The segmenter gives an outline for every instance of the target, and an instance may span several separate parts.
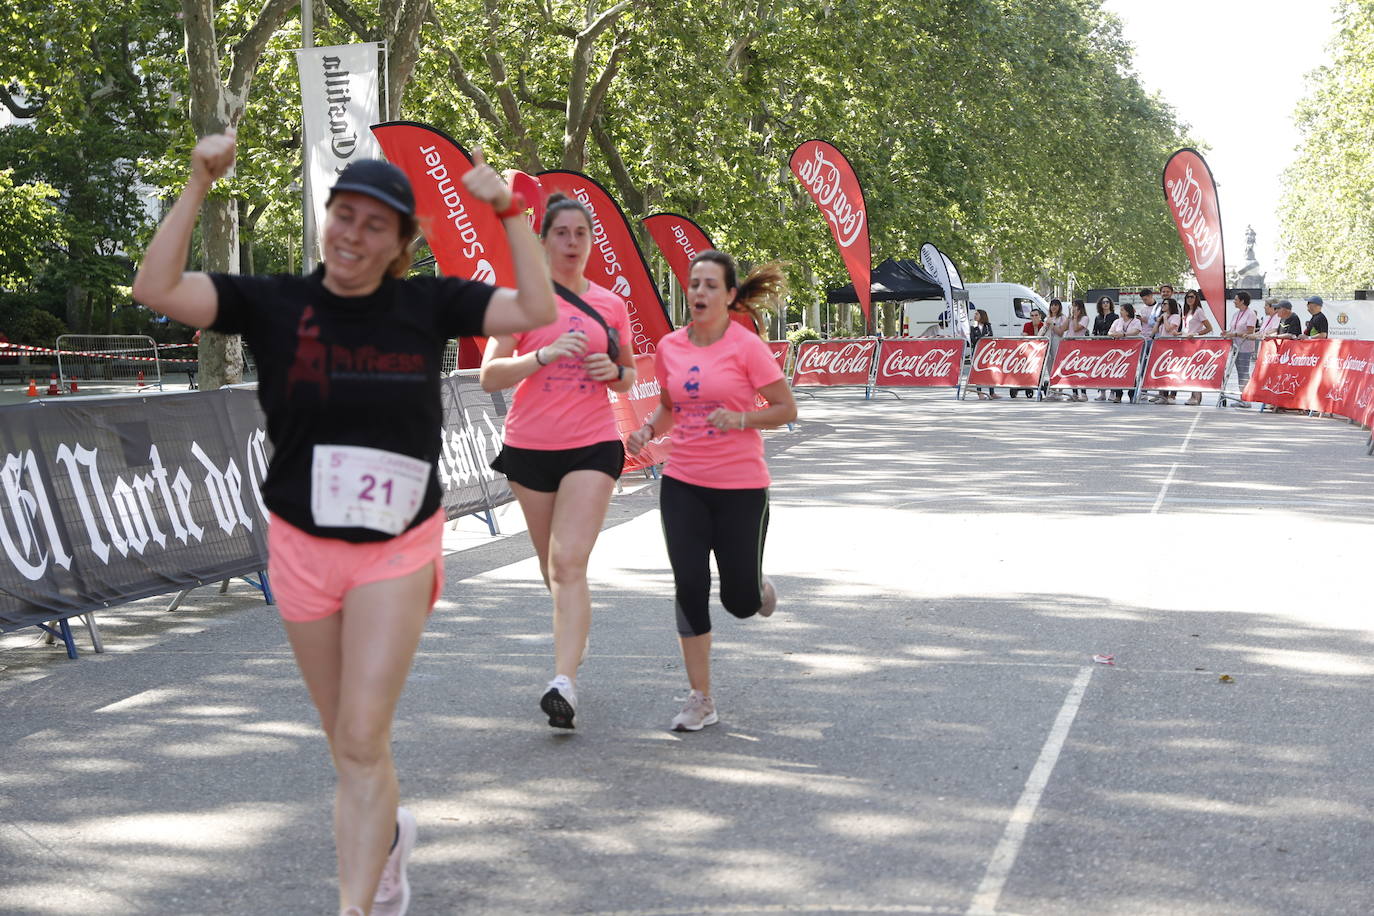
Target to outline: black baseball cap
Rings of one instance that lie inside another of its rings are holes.
[[[363,159],[351,163],[344,168],[330,192],[329,201],[338,191],[349,191],[366,195],[386,204],[406,216],[413,216],[415,211],[415,201],[409,180],[399,168],[385,161],[376,159]]]

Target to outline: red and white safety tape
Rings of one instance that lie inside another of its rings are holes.
[[[176,363],[195,363],[199,360],[126,355],[122,353],[79,351],[63,350],[4,342],[0,342],[0,350],[15,350],[27,353],[54,354],[109,359],[121,359],[133,361]],[[179,347],[195,346],[191,344],[175,344],[177,345],[159,346],[158,350]]]

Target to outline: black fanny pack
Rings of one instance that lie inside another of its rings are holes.
[[[620,343],[618,330],[609,326],[603,316],[595,309],[582,300],[580,296],[555,281],[553,287],[557,294],[594,319],[603,329],[606,333],[608,342],[607,353],[613,363],[617,363],[620,352]]]

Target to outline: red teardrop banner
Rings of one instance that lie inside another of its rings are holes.
[[[1226,328],[1226,296],[1223,237],[1214,178],[1204,159],[1194,148],[1183,148],[1173,154],[1164,167],[1162,181],[1165,198],[1206,302],[1213,315],[1213,327]]]
[[[713,249],[714,245],[706,234],[689,218],[673,213],[659,213],[640,220],[660,250],[681,287],[685,290],[688,286],[688,278],[691,260],[701,251]]]
[[[790,159],[791,169],[799,181],[810,194],[829,223],[834,239],[854,285],[867,325],[870,321],[871,301],[871,261],[869,232],[862,189],[852,168],[843,155],[830,143],[820,140],[809,140],[797,147]]]

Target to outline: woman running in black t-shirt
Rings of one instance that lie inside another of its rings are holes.
[[[183,271],[198,210],[211,187],[234,163],[233,132],[201,138],[191,155],[192,178],[150,243],[133,287],[138,301],[189,326],[245,335],[259,365],[259,397],[274,450],[261,495],[272,516],[269,532],[269,574],[290,643],[330,745],[337,777],[334,817],[341,911],[348,916],[404,914],[411,896],[404,868],[416,835],[414,816],[398,805],[398,787],[390,749],[391,723],[415,650],[442,583],[440,490],[436,470],[442,420],[439,385],[445,341],[451,336],[510,334],[542,326],[557,314],[544,257],[525,220],[523,203],[476,153],[475,166],[463,179],[469,195],[496,208],[509,241],[518,290],[453,278],[407,278],[417,229],[413,193],[403,172],[380,160],[362,160],[345,167],[331,193],[323,232],[324,264],[310,276],[246,277]]]

